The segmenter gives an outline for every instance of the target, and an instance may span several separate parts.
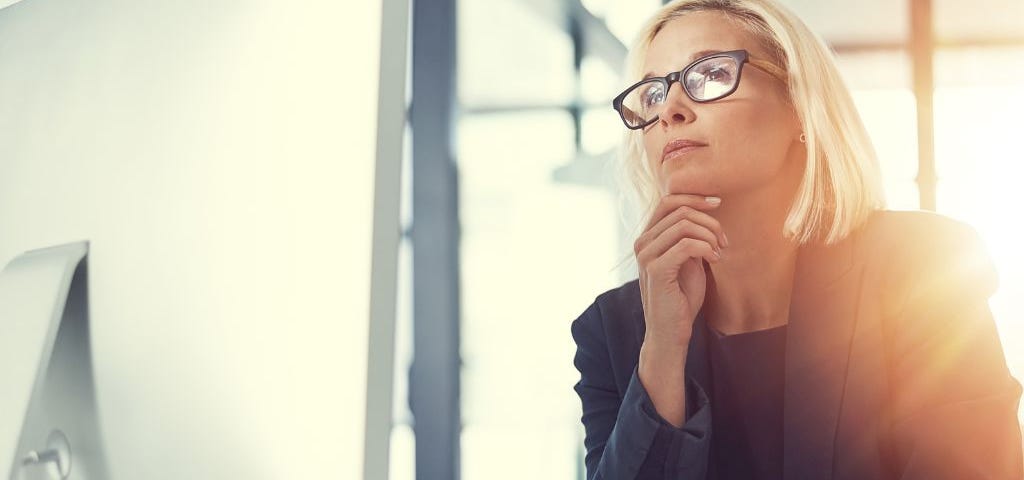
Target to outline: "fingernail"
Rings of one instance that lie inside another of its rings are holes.
[[[713,205],[718,205],[721,203],[721,199],[719,197],[710,196],[706,197],[705,196],[705,201],[710,204]]]
[[[723,231],[723,234],[722,234],[724,242],[724,246],[728,247],[729,245],[729,241],[726,234]]]
[[[717,259],[721,259],[722,254],[720,250],[716,248],[715,250],[714,248],[714,252]]]

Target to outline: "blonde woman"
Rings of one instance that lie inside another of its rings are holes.
[[[634,248],[640,278],[598,296],[572,325],[580,380],[574,387],[582,402],[587,479],[1022,479],[1021,433],[1017,418],[1021,386],[1009,373],[987,300],[997,285],[996,274],[983,246],[971,227],[932,213],[886,211],[872,147],[827,48],[794,15],[770,0],[683,0],[665,5],[645,26],[630,53],[629,78],[634,83],[613,101],[627,129],[623,159],[647,212]]]

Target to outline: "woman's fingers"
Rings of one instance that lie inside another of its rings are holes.
[[[682,265],[686,259],[698,257],[713,263],[718,262],[721,258],[720,250],[710,243],[704,240],[690,235],[680,234],[678,238],[671,238],[667,235],[650,246],[637,257],[637,262],[641,269],[649,272],[668,265],[677,267]],[[663,260],[670,257],[674,257],[666,264]],[[684,249],[679,245],[690,245]],[[678,257],[682,254],[690,255],[685,257]]]
[[[727,246],[727,240],[720,224],[715,218],[708,214],[694,209],[688,206],[681,206],[666,216],[638,237],[634,245],[634,253],[639,254],[649,244],[662,236],[662,234],[679,223],[692,223],[699,226],[698,231],[702,234],[701,238],[720,249]]]
[[[637,261],[639,265],[646,265],[652,260],[658,258],[683,239],[696,239],[708,244],[717,255],[708,261],[717,261],[720,257],[721,245],[717,236],[705,226],[684,218],[669,226],[654,239],[646,243],[637,255]]]
[[[683,264],[693,258],[703,258],[713,262],[718,260],[719,256],[711,245],[704,241],[692,238],[686,238],[671,246],[664,254],[651,261],[646,274],[657,277],[665,276],[657,279],[656,284],[671,283],[677,281],[679,271]]]
[[[720,204],[721,200],[717,197],[707,197],[699,195],[689,194],[669,194],[662,197],[651,216],[645,228],[648,229],[655,224],[662,218],[681,206],[688,206],[695,209],[705,211],[712,210]]]
[[[729,241],[717,219],[704,212],[716,209],[721,204],[721,200],[713,197],[699,197],[699,195],[679,194],[670,194],[662,198],[662,202],[656,207],[642,234],[637,239],[638,247],[651,241],[673,224],[685,217],[710,229],[719,237],[719,244],[723,247],[728,247]],[[706,199],[715,199],[715,202],[710,202]]]
[[[649,229],[664,217],[679,207],[684,206],[688,206],[697,210],[705,211],[714,209],[722,202],[716,197],[707,197],[699,195],[687,194],[671,194],[663,196],[644,229],[644,231]]]

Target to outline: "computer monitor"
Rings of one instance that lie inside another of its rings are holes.
[[[110,478],[158,480],[244,478],[251,480],[359,477],[364,451],[375,165],[375,153],[381,1],[339,2],[164,0],[25,0],[0,9],[0,266],[30,249],[89,239],[90,333],[96,402]],[[385,91],[402,107],[387,117],[401,128],[404,97],[400,90]],[[33,434],[31,449],[44,448],[50,431]],[[374,385],[389,385],[386,368],[377,368]],[[382,224],[398,236],[398,215]],[[81,447],[69,436],[74,459]],[[21,454],[13,444],[8,464]]]
[[[28,480],[38,478],[86,480],[109,478],[97,413],[89,331],[88,242],[77,242],[25,252],[13,259],[0,273],[0,347],[0,409],[0,466],[13,480]]]

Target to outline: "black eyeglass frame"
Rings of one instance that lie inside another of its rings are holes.
[[[619,113],[620,117],[627,128],[634,130],[642,129],[656,122],[660,116],[656,116],[639,126],[630,126],[622,111],[622,102],[633,90],[641,85],[649,83],[661,83],[667,95],[673,83],[678,82],[686,95],[696,103],[707,103],[722,99],[734,93],[738,87],[742,78],[743,67],[745,63],[749,63],[753,66],[785,82],[785,73],[782,69],[770,62],[751,58],[746,50],[741,49],[729,51],[712,53],[695,60],[679,71],[675,71],[661,77],[651,77],[643,79],[627,88],[612,100],[612,106]],[[732,87],[726,92],[713,98],[703,99],[695,98],[686,87],[682,80],[695,66],[707,60],[721,57],[728,57],[737,62],[737,77]]]

